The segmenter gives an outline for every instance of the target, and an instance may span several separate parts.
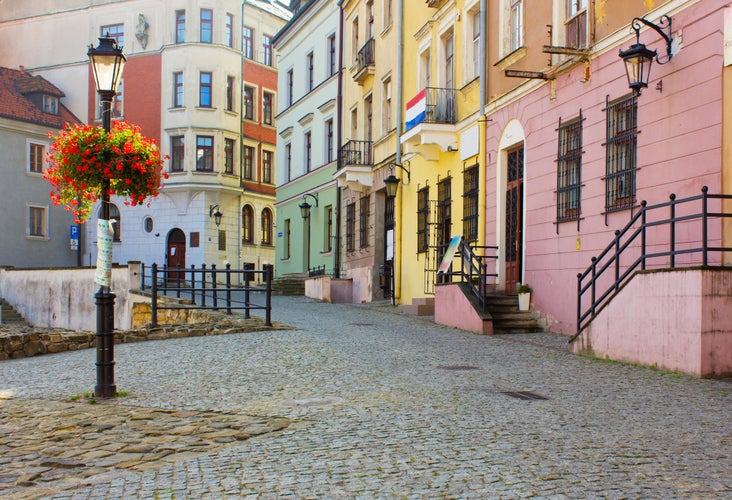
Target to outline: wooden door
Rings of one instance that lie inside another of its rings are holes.
[[[507,151],[507,182],[505,202],[505,227],[506,233],[505,242],[506,286],[505,290],[507,294],[516,294],[516,284],[520,281],[522,274],[522,257],[523,221],[522,217],[523,211],[523,192],[524,148],[520,147]]]
[[[168,235],[167,249],[166,254],[167,268],[185,268],[186,264],[186,248],[185,233],[179,229],[173,229]],[[184,279],[184,272],[173,272],[168,275],[167,280],[180,280]]]

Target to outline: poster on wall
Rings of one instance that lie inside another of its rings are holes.
[[[450,242],[447,248],[444,256],[438,268],[437,274],[446,273],[449,269],[453,259],[456,251],[459,245],[463,235],[457,235],[452,237]]]

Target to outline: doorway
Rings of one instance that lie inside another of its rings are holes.
[[[166,260],[168,268],[185,268],[186,264],[186,243],[185,234],[182,230],[175,228],[168,233],[167,240]],[[168,280],[180,280],[184,279],[184,272],[173,272],[168,274]]]
[[[524,147],[521,145],[507,151],[506,165],[507,169],[505,200],[505,269],[506,273],[505,292],[509,294],[516,294],[516,284],[521,280],[522,272],[522,259],[523,251],[522,246],[524,229],[523,224],[523,186],[524,164]]]

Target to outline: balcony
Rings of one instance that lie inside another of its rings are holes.
[[[373,161],[373,141],[349,140],[340,148],[338,159],[338,169],[334,175],[339,187],[347,187],[354,191],[363,191],[364,189],[373,185],[372,171]]]
[[[401,143],[405,145],[408,152],[419,154],[428,160],[437,160],[440,152],[449,152],[457,150],[457,132],[454,125],[457,121],[457,89],[426,87],[406,103],[406,131],[401,137]]]
[[[375,68],[375,41],[372,37],[359,50],[356,57],[356,63],[355,72],[353,76],[354,79],[357,83],[362,84],[366,77],[374,74]]]

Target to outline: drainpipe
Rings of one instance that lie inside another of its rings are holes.
[[[244,48],[242,45],[241,50],[241,55],[239,63],[240,68],[240,88],[239,99],[240,103],[239,122],[239,150],[240,154],[239,169],[239,203],[237,209],[237,237],[238,259],[240,268],[243,268],[241,235],[242,227],[242,222],[241,217],[243,217],[242,210],[244,200],[242,184],[243,156],[243,100],[244,78]],[[242,0],[241,6],[240,41],[243,45],[244,11],[246,0]]]
[[[403,69],[404,41],[403,37],[404,29],[403,23],[404,15],[404,0],[398,0],[397,5],[397,20],[399,28],[397,34],[398,39],[397,60],[397,104],[396,121],[397,129],[395,162],[401,165],[401,145],[400,138],[403,127]],[[396,300],[401,297],[401,286],[402,282],[401,275],[396,272],[397,268],[397,263],[401,263],[402,259],[402,231],[401,224],[403,220],[403,201],[398,196],[395,200],[395,231],[394,254],[392,272],[394,283],[392,294],[392,305],[396,305]]]
[[[340,159],[340,150],[342,146],[342,99],[343,77],[343,48],[344,14],[342,0],[338,1],[339,11],[339,38],[337,98],[337,148],[336,155],[337,169],[341,168]],[[334,259],[334,277],[337,279],[341,277],[340,273],[342,245],[341,246],[342,200],[342,188],[336,185],[336,239]]]
[[[482,56],[479,62],[479,83],[480,87],[479,98],[479,115],[478,119],[479,129],[479,154],[478,159],[480,163],[484,164],[479,169],[479,191],[486,191],[486,185],[488,162],[488,157],[486,144],[487,136],[487,117],[484,112],[487,102],[487,91],[486,86],[487,82],[486,73],[487,25],[487,0],[480,0],[480,30],[479,51]],[[486,245],[485,229],[485,225],[487,209],[487,198],[484,194],[482,198],[482,203],[479,199],[478,230],[478,244]],[[481,230],[480,226],[481,220],[483,223],[483,229]]]

